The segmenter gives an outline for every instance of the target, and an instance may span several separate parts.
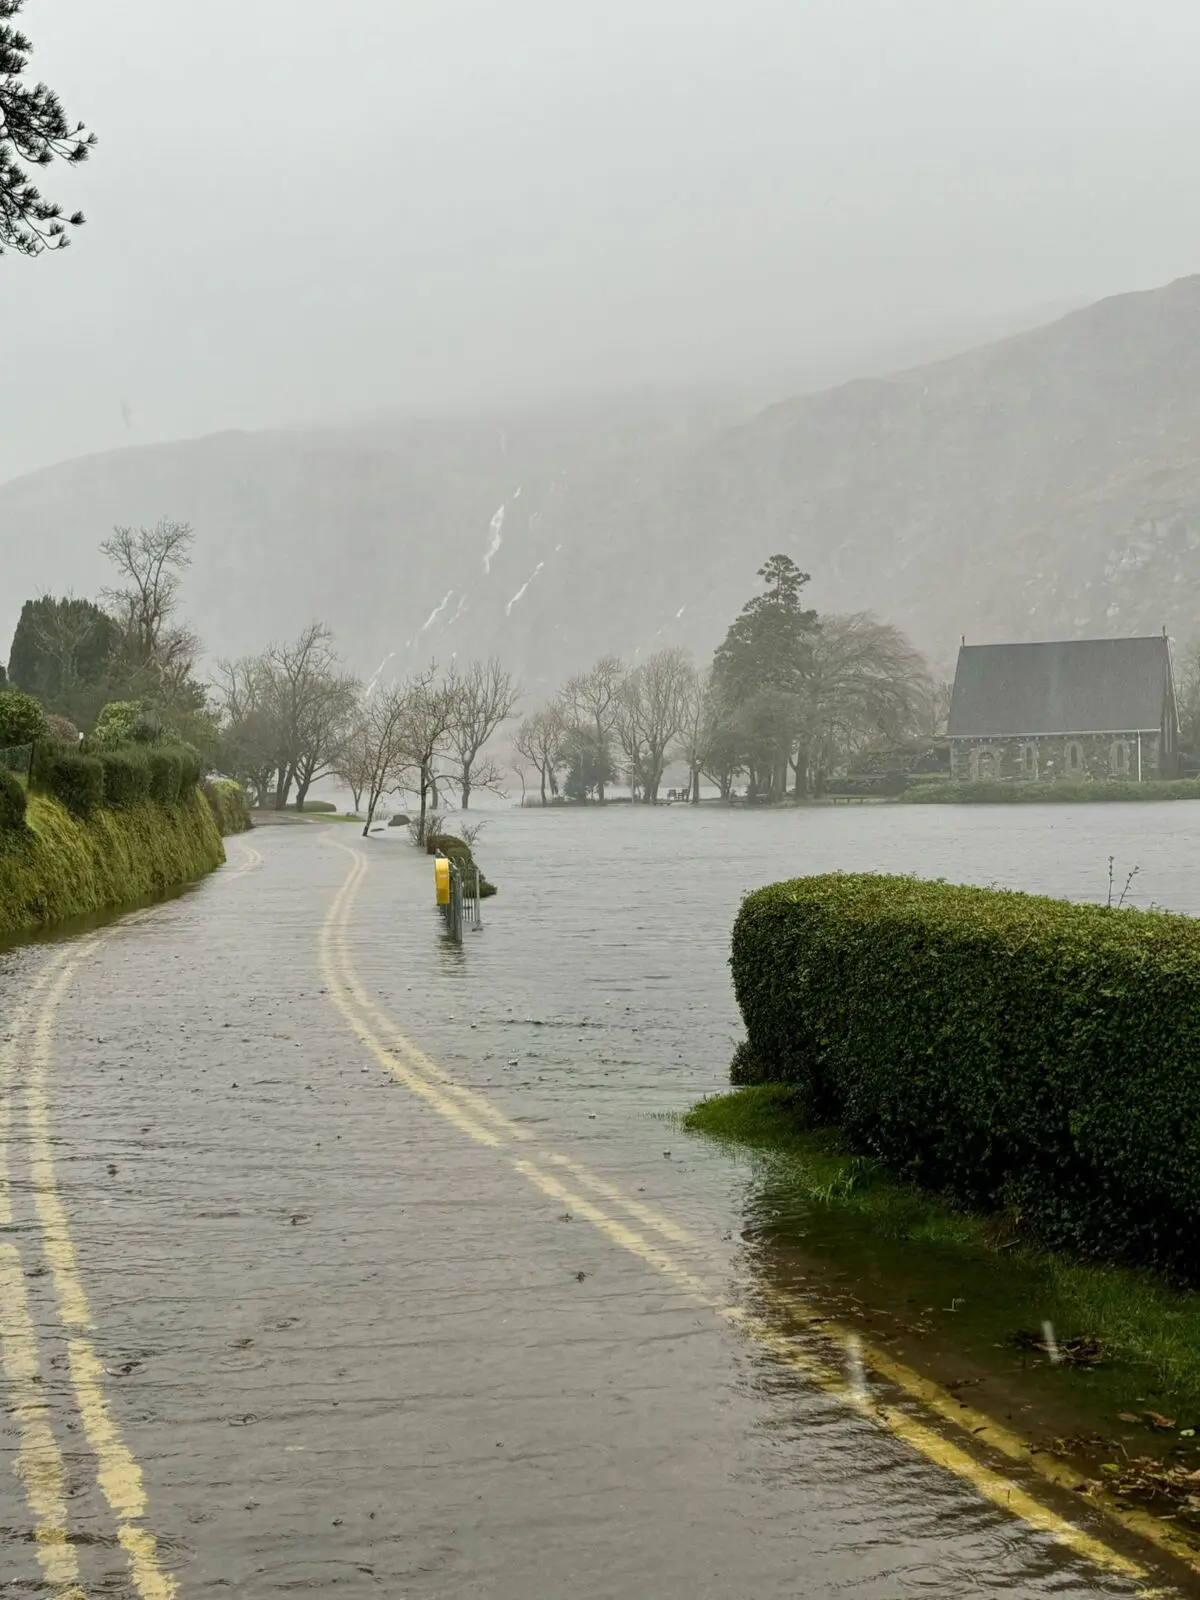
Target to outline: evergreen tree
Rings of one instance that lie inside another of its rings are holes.
[[[43,83],[31,85],[21,82],[32,50],[30,40],[11,23],[26,0],[0,0],[0,255],[7,249],[30,257],[68,245],[67,227],[81,225],[85,219],[79,211],[64,219],[62,207],[45,199],[33,181],[31,169],[47,166],[56,158],[73,166],[85,161],[97,139],[79,123],[72,127],[57,96]]]
[[[52,710],[78,721],[90,721],[106,697],[111,666],[119,641],[119,632],[113,620],[99,607],[88,600],[47,596],[25,601],[12,640],[7,674],[13,685],[38,697]]]
[[[765,582],[765,592],[753,597],[730,627],[714,658],[714,683],[725,702],[734,707],[765,691],[794,695],[802,691],[812,657],[813,642],[819,626],[816,611],[802,607],[802,591],[811,579],[787,555],[774,555],[757,574]]]
[[[759,571],[766,591],[753,597],[730,627],[713,660],[713,688],[724,722],[741,746],[736,766],[748,772],[750,798],[780,799],[786,789],[789,763],[803,718],[804,698],[819,629],[817,613],[803,606],[802,593],[810,578],[786,555],[773,555]]]

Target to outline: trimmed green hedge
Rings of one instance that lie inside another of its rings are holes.
[[[252,825],[247,796],[241,785],[230,779],[211,779],[205,781],[202,787],[220,833],[225,836],[247,831]]]
[[[72,748],[44,738],[34,746],[31,768],[31,788],[59,800],[78,816],[89,817],[98,806],[125,807],[147,797],[165,806],[188,802],[204,773],[199,754],[188,745],[147,746],[134,743],[117,746],[97,746],[95,755],[82,755]]]
[[[1011,1208],[1045,1242],[1094,1256],[1165,1268],[1192,1282],[1200,1276],[1200,921],[896,877],[832,875],[775,884],[746,897],[735,924],[731,965],[748,1038],[735,1063],[736,1081],[785,1082],[801,1086],[818,1120],[840,1124],[856,1147],[877,1155],[900,1174],[978,1208]]]
[[[150,789],[150,770],[143,750],[127,749],[101,750],[96,757],[104,771],[103,798],[106,806],[123,807],[148,797]]]
[[[171,804],[179,799],[183,788],[183,768],[179,753],[172,749],[151,748],[146,756],[149,772],[149,797],[161,804]]]
[[[966,803],[999,804],[1032,803],[1085,803],[1109,801],[1133,801],[1200,800],[1200,779],[1149,780],[1141,783],[1129,780],[1018,782],[993,781],[920,783],[911,785],[897,801],[902,803],[935,804]]]
[[[27,804],[27,798],[25,788],[10,771],[0,768],[0,837],[24,832]]]
[[[58,800],[74,814],[84,818],[89,817],[104,800],[104,770],[99,759],[82,755],[48,740],[41,740],[34,747],[29,783],[34,790]]]

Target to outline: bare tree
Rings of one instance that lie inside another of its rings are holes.
[[[438,760],[451,748],[452,732],[459,716],[461,683],[453,673],[441,677],[434,662],[406,684],[407,718],[407,754],[416,778],[416,791],[419,797],[419,813],[417,823],[417,843],[424,845],[426,838],[426,823],[430,797],[436,785]]]
[[[479,758],[483,748],[513,711],[521,692],[496,658],[491,658],[485,663],[473,662],[460,681],[456,718],[451,731],[451,743],[456,759],[461,808],[468,809],[472,788],[498,788],[504,773],[491,761],[480,767]]]
[[[700,802],[700,780],[716,730],[718,718],[711,671],[700,673],[693,668],[684,688],[681,722],[675,752],[687,764],[689,775],[688,797],[694,806]]]
[[[350,730],[342,740],[331,767],[333,774],[346,784],[352,795],[356,814],[362,811],[362,797],[367,788],[373,769],[374,760],[364,709],[360,706]]]
[[[261,658],[246,657],[235,661],[221,660],[217,663],[213,686],[220,720],[217,757],[218,767],[253,789],[256,805],[263,806],[276,787],[278,748],[277,729],[263,702]]]
[[[548,803],[547,786],[551,795],[558,795],[557,775],[563,764],[563,748],[566,729],[557,707],[551,706],[522,721],[514,738],[514,749],[539,771],[541,803],[544,807]]]
[[[388,687],[377,686],[366,700],[358,730],[361,736],[364,761],[362,772],[363,792],[367,800],[363,836],[367,836],[380,802],[386,794],[405,787],[411,779],[409,687],[402,684]]]
[[[603,774],[608,764],[619,711],[619,697],[626,670],[619,658],[610,655],[601,658],[589,672],[570,678],[560,691],[559,708],[563,720],[568,726],[585,730],[591,737],[590,742],[598,772]],[[597,800],[604,801],[604,779],[602,775],[596,785]]]
[[[897,744],[923,732],[934,687],[922,655],[899,629],[866,613],[824,616],[813,644],[809,676],[802,699],[798,745],[793,763],[797,794],[802,793],[808,771],[820,777],[868,747]]]
[[[631,784],[645,804],[656,804],[669,745],[680,735],[687,709],[689,692],[696,675],[687,651],[677,647],[655,652],[622,681],[616,704],[616,732],[627,760]]]
[[[283,810],[295,784],[297,809],[301,808],[313,781],[333,769],[340,747],[351,725],[358,695],[358,681],[343,671],[328,627],[314,620],[293,642],[273,645],[249,667],[257,705],[274,731],[275,763],[278,774],[274,808]]]
[[[124,635],[126,653],[132,666],[140,667],[162,657],[165,650],[175,662],[189,645],[194,659],[196,643],[185,630],[171,629],[171,620],[177,605],[182,572],[190,565],[194,535],[190,525],[163,518],[151,528],[120,526],[99,547],[116,568],[123,583],[100,591]]]

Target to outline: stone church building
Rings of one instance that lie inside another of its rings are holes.
[[[948,725],[952,777],[959,781],[1006,779],[1029,781],[1120,779],[1138,781],[1174,776],[1178,769],[1178,721],[1169,645],[1165,636],[961,647],[958,657]]]

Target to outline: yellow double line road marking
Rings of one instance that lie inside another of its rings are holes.
[[[55,1171],[47,1090],[57,1013],[66,990],[79,967],[105,934],[65,946],[46,960],[10,1016],[7,1038],[0,1042],[0,1228],[13,1226],[11,1155],[14,1095],[19,1083],[25,1090],[31,1182],[45,1255],[67,1341],[69,1371],[83,1430],[97,1461],[97,1483],[116,1518],[118,1540],[127,1553],[139,1600],[173,1600],[178,1586],[161,1562],[155,1537],[143,1524],[147,1506],[141,1470],[110,1415],[104,1391],[104,1369],[88,1336],[94,1324]],[[0,1363],[13,1397],[12,1413],[19,1432],[17,1470],[31,1511],[39,1565],[59,1600],[84,1600],[77,1554],[69,1536],[64,1461],[48,1413],[41,1382],[38,1348],[20,1253],[13,1244],[0,1242]],[[230,876],[239,878],[263,864],[263,855],[251,845],[243,845],[243,859]],[[113,931],[149,914],[142,911],[114,926]]]
[[[12,1129],[11,1107],[21,1055],[27,1060],[24,1079],[30,1175],[43,1250],[66,1338],[70,1378],[85,1435],[97,1462],[97,1483],[115,1517],[118,1540],[127,1553],[134,1585],[140,1600],[175,1600],[178,1585],[161,1563],[155,1537],[143,1524],[147,1506],[141,1471],[110,1414],[104,1391],[104,1369],[89,1338],[93,1320],[56,1174],[47,1091],[58,1008],[74,974],[104,936],[87,937],[50,958],[30,987],[0,1061],[0,1221],[13,1225],[9,1157]],[[20,1432],[19,1471],[34,1520],[39,1562],[60,1600],[82,1600],[78,1562],[66,1528],[66,1493],[62,1458],[39,1391],[38,1353],[19,1252],[12,1244],[0,1244],[0,1335],[3,1341],[3,1369],[16,1397],[15,1414]]]
[[[14,1400],[12,1411],[20,1433],[17,1467],[34,1520],[37,1557],[45,1577],[61,1600],[84,1600],[76,1551],[68,1539],[67,1494],[63,1458],[49,1419],[41,1383],[36,1336],[29,1308],[22,1264],[17,1248],[7,1243],[0,1244],[0,1342],[3,1370]]]
[[[248,844],[242,844],[243,857],[232,873],[228,874],[228,878],[236,878],[246,875],[262,864],[264,859],[261,853],[254,847]]]
[[[368,865],[361,850],[337,844],[354,859],[323,924],[319,940],[321,966],[331,1000],[359,1041],[391,1075],[472,1140],[493,1149],[534,1188],[591,1224],[615,1245],[649,1265],[690,1297],[799,1372],[816,1387],[901,1440],[933,1464],[970,1484],[981,1496],[1103,1570],[1134,1580],[1148,1580],[1147,1567],[1080,1527],[975,1455],[985,1447],[1039,1476],[1059,1490],[1075,1491],[1079,1476],[1065,1463],[1032,1451],[1024,1440],[983,1413],[962,1405],[948,1391],[789,1294],[765,1288],[762,1300],[840,1356],[841,1369],[743,1304],[733,1302],[709,1286],[678,1253],[703,1251],[703,1242],[684,1227],[568,1158],[552,1152],[510,1154],[503,1148],[511,1142],[528,1146],[532,1136],[478,1092],[458,1083],[411,1042],[367,994],[355,974],[348,945],[348,922]],[[1088,1501],[1089,1510],[1101,1509],[1125,1531],[1200,1571],[1195,1550],[1166,1521],[1107,1501]],[[910,1411],[880,1400],[845,1375],[857,1362],[936,1420],[966,1434],[972,1449],[958,1445]],[[1173,1592],[1141,1588],[1143,1596]],[[638,1228],[611,1214],[622,1211]]]

